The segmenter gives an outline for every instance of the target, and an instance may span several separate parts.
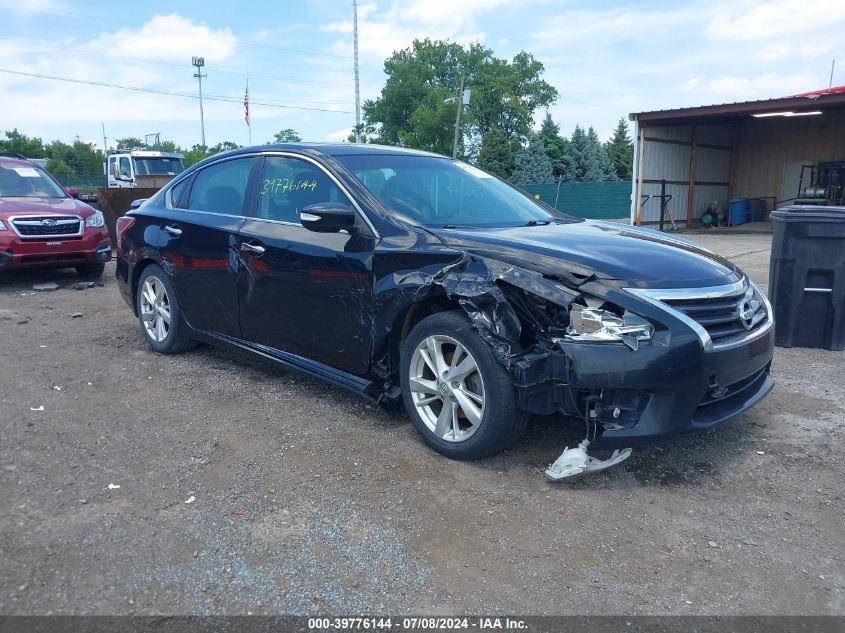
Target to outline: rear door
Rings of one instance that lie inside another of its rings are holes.
[[[321,201],[352,203],[337,182],[317,162],[291,155],[268,155],[264,159],[256,189],[256,201],[240,232],[242,265],[239,286],[241,327],[244,339],[311,359],[351,373],[364,373],[369,365],[372,288],[370,263],[375,237],[359,215],[355,232],[317,233],[304,228],[298,220],[302,208]]]
[[[174,201],[175,208],[169,210],[162,225],[164,242],[160,247],[161,256],[167,264],[185,317],[190,326],[196,329],[240,338],[237,291],[238,257],[238,233],[245,220],[246,203],[257,157],[249,156],[226,159],[212,164],[197,172],[179,201]]]

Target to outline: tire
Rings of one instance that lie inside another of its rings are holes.
[[[502,451],[520,438],[528,422],[528,414],[517,410],[512,377],[496,359],[491,349],[464,314],[452,311],[434,314],[420,321],[410,332],[402,344],[400,364],[402,395],[406,410],[413,424],[428,445],[438,452],[452,459],[473,460],[487,457]],[[458,368],[463,368],[450,376],[459,380],[447,381],[435,379],[434,367],[454,372]],[[442,363],[437,362],[438,350]]]
[[[142,334],[151,348],[157,352],[165,354],[181,353],[189,350],[196,346],[195,341],[183,335],[187,329],[182,318],[175,289],[169,277],[161,267],[152,263],[142,271],[136,290],[136,309]],[[164,316],[169,313],[169,320]],[[149,330],[147,323],[151,324]]]
[[[105,263],[99,263],[95,264],[89,264],[77,266],[75,268],[79,276],[85,279],[99,279],[103,274],[105,267]]]

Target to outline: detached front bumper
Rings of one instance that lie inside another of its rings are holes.
[[[107,229],[88,230],[79,238],[23,239],[16,236],[0,236],[0,270],[7,270],[23,268],[37,268],[50,267],[55,268],[106,263],[111,259],[111,243]]]
[[[671,346],[642,346],[634,352],[623,345],[563,342],[560,351],[517,361],[513,368],[518,407],[531,413],[548,414],[561,410],[583,417],[588,414],[598,434],[590,447],[611,448],[657,444],[682,434],[705,430],[733,418],[758,402],[770,392],[774,384],[770,374],[774,345],[774,329],[770,327],[745,344],[728,349],[704,351],[698,337],[691,333],[674,332]]]

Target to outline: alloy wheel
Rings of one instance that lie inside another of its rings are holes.
[[[409,385],[412,399],[417,412],[425,424],[437,437],[450,442],[464,442],[476,433],[483,420],[485,404],[484,384],[477,362],[467,348],[451,337],[443,335],[432,335],[422,340],[415,348],[410,363]]]
[[[161,343],[167,338],[171,327],[171,308],[168,294],[163,282],[154,276],[149,276],[144,281],[141,292],[140,313],[143,324],[147,334],[154,342]]]

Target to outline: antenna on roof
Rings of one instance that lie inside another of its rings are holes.
[[[834,72],[835,65],[836,59],[832,60],[831,68],[829,85],[829,89],[833,88],[832,87]]]

